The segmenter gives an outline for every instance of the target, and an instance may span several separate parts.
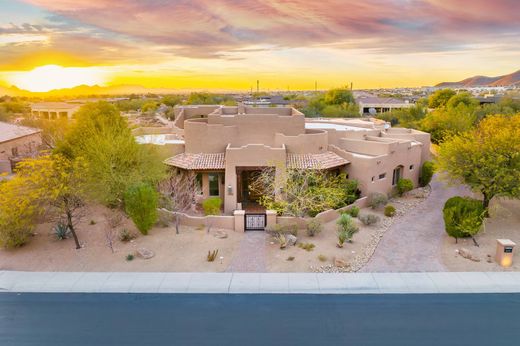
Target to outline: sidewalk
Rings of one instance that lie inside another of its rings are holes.
[[[34,272],[0,271],[0,292],[66,292],[103,293],[107,292],[122,293],[294,293],[317,294],[370,294],[393,293],[520,293],[520,272],[465,272],[461,273],[449,272],[413,273],[346,273],[338,274],[304,273],[150,273],[106,272]]]

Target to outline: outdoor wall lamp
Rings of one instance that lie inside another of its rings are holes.
[[[228,195],[233,195],[233,189],[231,185],[228,185],[227,188]]]

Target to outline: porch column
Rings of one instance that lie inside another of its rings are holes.
[[[243,210],[235,210],[233,213],[235,221],[235,229],[233,229],[237,232],[245,232],[245,211]]]

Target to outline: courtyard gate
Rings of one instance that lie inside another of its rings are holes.
[[[264,231],[266,226],[266,222],[267,218],[265,213],[246,213],[245,216],[245,230],[248,231]]]

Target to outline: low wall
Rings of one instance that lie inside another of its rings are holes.
[[[203,216],[193,216],[182,213],[180,213],[180,224],[187,226],[197,227],[201,225],[207,225],[211,222],[212,227],[219,228],[235,230],[235,216],[223,216],[219,215]],[[174,222],[177,213],[163,209],[159,209],[159,213],[170,218]]]

